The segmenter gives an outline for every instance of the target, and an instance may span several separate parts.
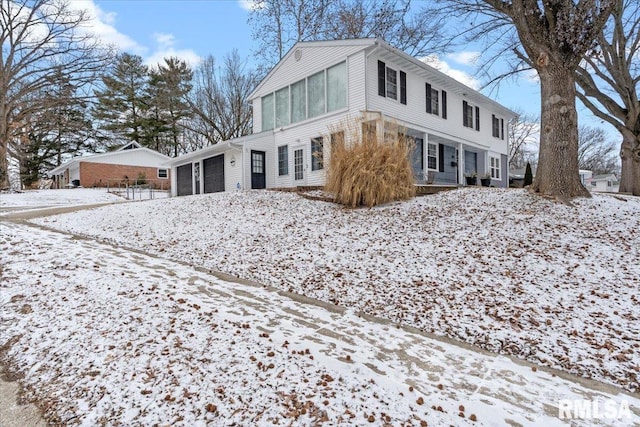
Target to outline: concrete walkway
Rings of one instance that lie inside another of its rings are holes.
[[[346,309],[226,276],[212,273],[172,261],[79,237],[83,252],[89,254],[87,260],[101,259],[113,265],[121,262],[122,271],[131,270],[134,259],[136,271],[150,270],[159,281],[187,283],[192,295],[242,318],[257,319],[266,324],[268,333],[275,334],[292,343],[312,345],[324,364],[349,363],[362,364],[362,369],[381,375],[400,372],[407,386],[433,398],[433,402],[444,401],[469,402],[482,417],[483,425],[566,425],[567,421],[559,419],[559,404],[578,401],[611,402],[629,407],[630,417],[618,419],[600,418],[571,421],[572,425],[640,425],[640,396],[623,392],[615,387],[577,377],[563,372],[540,368],[519,360],[489,353],[473,347],[397,325],[385,320],[364,316]],[[27,427],[43,425],[32,407],[16,406],[15,385],[3,382],[0,387],[0,427],[18,425]],[[41,227],[26,224],[23,219],[63,212],[64,208],[10,214],[0,218],[21,227],[30,227],[33,233],[52,233]],[[192,269],[188,276],[175,276],[178,269]],[[567,414],[576,415],[572,407]]]

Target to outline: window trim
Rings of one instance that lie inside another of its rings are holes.
[[[398,101],[398,71],[388,66],[386,68],[385,76],[386,90],[385,95],[386,93],[386,98],[392,99]],[[393,93],[394,97],[390,95],[390,86],[393,86],[395,89],[395,93]],[[393,74],[395,82],[390,84],[389,78]]]
[[[278,176],[288,176],[289,174],[288,148],[288,145],[281,145],[283,146],[278,146],[277,150],[278,160]]]
[[[158,168],[157,171],[157,178],[160,179],[169,179],[169,170],[166,168]],[[165,176],[161,176],[161,171],[163,171],[165,172]]]

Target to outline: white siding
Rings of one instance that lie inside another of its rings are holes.
[[[242,174],[243,154],[241,149],[232,149],[224,151],[225,159],[225,191],[232,191],[242,189]],[[230,165],[233,158],[235,162],[234,166]]]
[[[388,57],[382,58],[372,54],[367,60],[367,90],[368,104],[367,109],[373,111],[381,111],[384,115],[397,119],[412,128],[458,141],[483,149],[487,149],[507,154],[507,118],[503,116],[497,116],[505,119],[505,141],[492,136],[492,114],[496,114],[491,104],[480,104],[475,101],[468,100],[470,105],[480,107],[480,131],[463,126],[463,118],[462,107],[464,98],[462,91],[471,91],[462,85],[456,90],[449,87],[444,89],[436,83],[439,79],[435,77],[431,79],[419,76],[403,66],[403,61],[398,57],[398,62],[390,61]],[[394,100],[378,95],[378,77],[377,62],[380,58],[388,66],[398,71],[403,71],[407,73],[407,105],[401,104],[399,100]],[[447,119],[442,119],[442,98],[440,93],[439,106],[439,115],[431,114],[426,112],[426,94],[425,83],[430,83],[433,89],[447,91]]]
[[[277,71],[270,76],[268,78],[254,95],[257,98],[300,80],[313,74],[316,72],[329,67],[344,60],[349,56],[363,49],[363,45],[357,44],[346,46],[301,46],[296,49],[301,51],[301,56],[299,60],[295,59],[296,55],[290,55],[278,66]]]

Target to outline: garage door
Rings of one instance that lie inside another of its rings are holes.
[[[225,191],[224,172],[224,154],[213,157],[203,160],[204,189],[204,193],[222,192]]]
[[[183,196],[190,195],[193,193],[192,178],[192,164],[188,164],[177,167],[177,196]]]

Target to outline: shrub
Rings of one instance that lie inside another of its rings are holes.
[[[336,202],[350,207],[365,206],[370,207],[398,200],[405,200],[415,196],[414,179],[410,159],[410,154],[413,147],[412,141],[401,136],[401,131],[386,134],[383,142],[374,132],[362,133],[362,120],[345,121],[339,129],[332,130],[331,144],[325,189],[333,194]]]
[[[531,166],[529,162],[527,162],[525,173],[523,186],[525,187],[531,185],[533,181],[533,178]]]

